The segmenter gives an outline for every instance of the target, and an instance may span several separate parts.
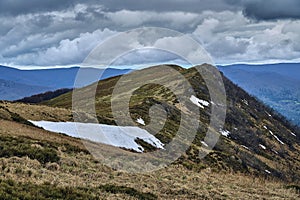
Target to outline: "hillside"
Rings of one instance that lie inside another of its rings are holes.
[[[271,198],[284,199],[297,199],[299,195],[298,186],[292,182],[280,181],[265,177],[259,177],[248,174],[231,171],[218,172],[213,166],[199,171],[191,170],[180,164],[175,164],[161,170],[145,174],[130,174],[113,170],[96,161],[85,149],[80,140],[63,135],[49,132],[26,124],[23,117],[35,120],[64,121],[69,121],[71,111],[66,109],[16,103],[1,102],[0,115],[0,134],[1,140],[0,145],[1,149],[0,162],[0,194],[2,198],[47,199],[120,199],[233,199],[267,199]]]
[[[262,101],[284,116],[295,124],[300,126],[300,92],[300,80],[299,73],[300,65],[297,63],[291,63],[289,64],[277,64],[255,65],[241,65],[219,66],[219,68],[228,78],[241,87],[249,93],[255,96]]]
[[[25,97],[16,101],[16,102],[31,103],[40,103],[44,101],[50,100],[66,93],[72,91],[72,89],[68,89],[67,88],[63,89],[59,89],[54,91],[48,91],[44,93],[36,94],[29,97]]]
[[[92,156],[85,151],[80,140],[73,139],[62,135],[55,134],[39,129],[13,122],[1,120],[1,135],[1,146],[7,149],[12,153],[8,154],[1,153],[0,162],[0,194],[2,198],[11,199],[15,198],[32,199],[142,199],[150,200],[157,199],[261,199],[277,198],[278,199],[297,199],[299,195],[294,184],[281,182],[234,172],[218,172],[214,171],[209,168],[197,172],[187,169],[181,165],[172,165],[165,169],[150,173],[144,174],[130,174],[113,170],[94,160]],[[47,163],[43,160],[43,156],[38,155],[52,155],[52,159]],[[16,151],[23,148],[28,149],[28,151]]]
[[[298,179],[300,174],[296,163],[299,163],[299,129],[291,125],[282,117],[276,114],[269,108],[249,95],[223,76],[227,95],[227,115],[224,130],[231,132],[228,137],[223,137],[214,148],[214,150],[202,161],[197,160],[197,156],[201,148],[208,124],[210,112],[208,107],[201,113],[201,117],[199,121],[201,129],[199,130],[191,148],[179,161],[189,168],[203,168],[213,165],[217,168],[223,170],[230,170],[253,173],[262,174],[266,175],[266,170],[271,172],[271,176],[275,176],[281,178],[288,178]],[[146,125],[150,120],[148,113],[148,109],[151,105],[156,104],[162,105],[168,112],[168,119],[163,129],[155,135],[159,139],[164,143],[168,143],[173,138],[172,131],[175,133],[179,123],[178,118],[180,111],[173,96],[168,91],[166,96],[164,89],[157,85],[146,85],[138,90],[131,99],[130,106],[131,116],[134,120],[140,117],[145,120]],[[110,98],[114,86],[119,78],[115,77],[99,82],[97,89],[96,100],[96,109],[99,123],[110,124],[114,124],[114,120],[110,108]],[[208,92],[203,80],[195,69],[187,69],[177,68],[190,82],[195,89],[198,98],[210,101]],[[68,93],[44,103],[46,105],[51,105],[68,108],[71,108],[71,93]],[[77,104],[84,105],[90,103],[83,100]],[[83,89],[86,95],[91,88],[87,87]],[[147,75],[154,78],[156,74],[149,74],[146,72]],[[277,141],[278,137],[284,145]],[[275,133],[275,137],[270,133]],[[292,158],[286,159],[291,156]]]
[[[300,163],[299,129],[291,125],[282,117],[275,114],[268,108],[224,77],[223,78],[227,95],[227,115],[224,129],[214,131],[222,134],[218,143],[205,158],[199,159],[198,155],[200,151],[206,151],[203,141],[209,121],[211,105],[201,108],[191,103],[183,107],[178,107],[176,98],[171,92],[156,84],[148,84],[135,91],[130,103],[131,118],[135,119],[142,118],[147,125],[150,121],[148,113],[149,107],[155,104],[161,105],[167,112],[168,117],[165,125],[161,131],[154,136],[165,144],[171,141],[179,125],[180,109],[196,108],[200,110],[199,127],[196,137],[191,146],[177,161],[170,166],[156,171],[143,174],[133,174],[117,171],[105,166],[100,162],[95,160],[84,147],[81,140],[43,130],[32,125],[27,120],[40,120],[61,122],[72,121],[72,93],[67,93],[45,102],[41,105],[32,105],[20,103],[0,102],[0,118],[1,149],[8,149],[1,156],[2,171],[0,193],[9,196],[9,190],[16,189],[15,195],[20,194],[33,195],[32,189],[25,193],[25,188],[34,188],[40,192],[40,198],[45,197],[62,199],[76,196],[85,199],[95,199],[100,196],[104,199],[175,199],[261,199],[266,198],[295,199],[299,197]],[[105,124],[115,124],[110,107],[110,100],[114,87],[120,77],[114,77],[98,82],[96,101],[97,118],[99,122]],[[195,69],[184,69],[177,66],[171,66],[185,76],[194,88],[197,98],[210,102],[208,91],[202,78]],[[106,152],[115,151],[115,147],[104,145],[100,145]],[[144,69],[145,74],[154,79],[158,76]],[[79,103],[83,105],[90,103],[83,97]],[[91,86],[80,89],[84,92],[88,92]],[[126,153],[133,154],[127,150],[122,150]],[[153,130],[145,128],[151,133]],[[150,147],[149,152],[154,151]],[[170,85],[175,83],[170,81]]]

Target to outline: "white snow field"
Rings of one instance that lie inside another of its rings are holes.
[[[266,150],[266,147],[264,145],[260,144],[259,143],[259,147],[260,147],[265,150]]]
[[[247,146],[243,145],[241,145],[242,147],[248,150],[250,150]]]
[[[230,131],[226,130],[220,130],[220,132],[223,136],[228,137],[230,133]]]
[[[190,101],[196,105],[201,108],[204,108],[205,105],[206,107],[209,106],[210,103],[204,100],[199,99],[193,95],[190,97]]]
[[[140,117],[135,121],[138,123],[142,125],[146,125],[145,124],[144,120]]]
[[[69,136],[79,138],[86,139],[92,141],[110,145],[117,147],[121,147],[127,149],[131,149],[137,152],[143,152],[144,150],[142,146],[134,141],[138,138],[155,147],[159,149],[164,149],[164,145],[161,141],[151,134],[145,130],[138,127],[130,126],[116,126],[101,124],[84,123],[74,122],[61,122],[39,121],[29,121],[37,126],[49,131],[59,133],[63,133]]]
[[[282,142],[270,129],[269,132],[277,141],[283,145],[285,143],[283,142]]]
[[[296,134],[292,132],[290,132],[291,134],[292,135],[296,137]]]

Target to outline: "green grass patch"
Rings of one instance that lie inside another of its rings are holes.
[[[39,143],[40,146],[41,144],[41,148],[34,146],[34,141],[24,138],[18,137],[18,138],[7,136],[0,136],[0,157],[5,157],[7,158],[15,156],[20,157],[28,156],[31,159],[35,159],[39,161],[40,163],[44,164],[48,162],[58,162],[60,159],[55,148],[46,143]]]
[[[300,192],[300,186],[298,185],[289,185],[285,187],[288,189],[295,189],[299,194]]]
[[[129,195],[137,198],[141,200],[153,200],[157,199],[157,196],[151,193],[143,193],[136,190],[136,189],[124,186],[120,186],[112,185],[106,184],[108,185],[104,185],[100,186],[100,189],[106,192],[117,194],[117,193],[121,193]]]
[[[144,193],[136,190],[136,189],[124,186],[108,185],[104,185],[97,187],[93,188],[81,187],[58,187],[54,185],[46,183],[38,185],[31,183],[18,183],[13,180],[0,180],[0,195],[1,199],[6,200],[20,200],[18,199],[27,200],[42,200],[51,199],[62,200],[85,199],[96,200],[101,196],[102,192],[110,193],[115,194],[125,194],[136,198],[142,200],[153,200],[157,199],[157,196],[151,193]]]
[[[49,184],[37,185],[29,183],[21,184],[16,182],[12,180],[0,180],[0,195],[1,199],[6,200],[20,200],[18,199],[27,200],[36,200],[55,199],[59,200],[88,199],[98,199],[94,194],[87,189],[79,188],[72,188],[68,187],[64,188],[59,188]]]

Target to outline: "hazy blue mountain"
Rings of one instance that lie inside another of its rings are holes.
[[[44,92],[50,90],[51,90],[51,88],[39,86],[30,85],[22,84],[7,80],[4,80],[0,79],[0,98],[3,100],[15,100],[21,98],[19,97],[24,97],[24,94],[28,95],[32,95],[37,93]]]
[[[300,64],[296,63],[290,64],[276,64],[254,65],[241,65],[219,66],[219,69],[229,78],[238,85],[267,104],[280,113],[285,116],[295,124],[300,125]]]
[[[34,70],[21,70],[9,67],[4,66],[0,66],[0,78],[3,84],[0,88],[1,90],[0,95],[0,99],[5,100],[14,100],[29,96],[51,90],[55,90],[63,88],[73,88],[75,79],[78,71],[80,69],[79,67],[65,68],[52,69]],[[100,69],[90,68],[84,69],[90,73],[97,74],[103,73],[101,78],[98,79],[103,79],[119,75],[124,74],[130,71],[129,69],[117,69],[109,68],[104,71]]]
[[[10,80],[15,82],[20,83],[32,85],[36,85],[49,87],[57,89],[62,88],[66,88],[73,87],[75,78],[78,71],[80,67],[64,68],[53,69],[33,70],[21,70],[4,66],[0,66],[0,79],[6,80]],[[123,70],[119,69],[107,68],[103,74],[101,79],[107,78],[113,76],[119,75],[129,72],[128,68]],[[94,73],[98,73],[104,70],[99,69],[88,68],[86,70],[90,71],[94,71]]]

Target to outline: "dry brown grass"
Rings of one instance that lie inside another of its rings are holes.
[[[85,187],[89,187],[93,188],[105,184],[109,184],[130,187],[142,192],[150,192],[156,195],[161,199],[297,199],[300,197],[296,190],[286,188],[287,183],[238,173],[224,172],[217,172],[208,168],[198,172],[188,170],[180,165],[172,165],[168,167],[154,172],[143,174],[133,174],[116,171],[97,162],[92,156],[83,152],[79,153],[68,153],[63,151],[59,148],[58,153],[61,159],[58,163],[50,163],[46,165],[42,165],[36,160],[32,160],[27,157],[17,158],[19,157],[0,158],[0,179],[12,179],[22,183],[29,182],[36,184],[50,183],[56,186]],[[4,120],[0,120],[0,134],[21,137],[27,137],[39,141],[53,142],[62,145],[67,144],[78,147],[84,151],[85,147],[81,140],[73,138],[63,135],[49,132],[38,128],[25,125],[16,122]],[[24,118],[32,120],[67,121],[72,121],[71,110],[60,108],[56,108],[39,105],[18,104],[6,102],[2,102],[1,105]],[[97,193],[101,199],[134,199],[126,194],[112,194],[107,192],[99,191]],[[114,147],[101,145],[103,152],[108,153],[114,151]],[[4,118],[9,117],[5,111],[0,113]],[[269,163],[271,167],[273,163]]]
[[[0,159],[1,165],[9,166],[9,173],[7,168],[2,171],[1,178],[17,180],[21,182],[25,182],[29,181],[37,184],[50,183],[58,186],[85,187],[96,187],[103,184],[121,185],[125,185],[129,187],[134,188],[142,192],[150,192],[158,195],[160,199],[298,199],[300,195],[291,189],[286,189],[284,183],[277,182],[270,180],[265,180],[261,178],[255,178],[241,174],[231,173],[220,173],[212,172],[209,168],[198,173],[186,170],[180,166],[172,166],[152,173],[144,174],[131,174],[114,171],[100,164],[94,163],[92,158],[88,155],[78,155],[75,157],[64,157],[60,163],[61,168],[55,171],[44,168],[36,161],[31,160],[27,158],[18,158]],[[29,178],[29,170],[32,174]]]
[[[142,192],[150,192],[156,194],[161,199],[298,199],[299,197],[295,190],[290,189],[286,189],[286,183],[272,180],[268,180],[261,177],[247,176],[238,173],[222,172],[216,172],[208,168],[199,172],[188,170],[180,165],[172,165],[168,167],[154,172],[143,174],[133,174],[116,171],[99,163],[90,155],[82,152],[74,153],[69,153],[59,150],[58,152],[61,159],[59,163],[54,163],[43,166],[37,160],[32,160],[27,157],[17,158],[19,157],[0,158],[0,179],[12,179],[21,182],[29,182],[37,184],[50,183],[57,186],[86,187],[96,187],[104,184],[121,185],[130,187]],[[0,133],[4,135],[19,136],[25,136],[33,139],[58,143],[63,144],[67,143],[84,149],[84,147],[80,140],[57,134],[48,132],[37,128],[8,121],[0,120]],[[125,194],[112,194],[105,192],[98,191],[99,198],[104,199],[135,199]],[[58,167],[49,168],[49,165],[60,166]]]
[[[10,121],[0,119],[0,134],[4,135],[17,136],[23,136],[31,138],[36,140],[52,142],[62,144],[68,144],[84,149],[86,148],[84,146],[79,139],[74,138],[61,134],[54,133],[47,131],[38,128],[25,125]]]
[[[34,105],[22,103],[1,102],[0,101],[0,106],[2,106],[6,108],[10,111],[18,114],[22,117],[28,120],[33,120],[58,121],[71,121],[72,119],[72,111],[67,109],[50,107],[42,105]]]

